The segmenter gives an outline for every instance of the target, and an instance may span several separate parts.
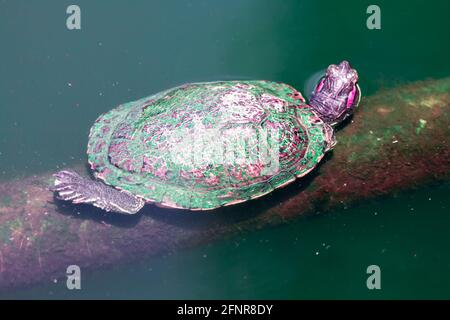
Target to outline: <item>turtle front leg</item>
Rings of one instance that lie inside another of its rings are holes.
[[[69,170],[64,170],[54,174],[55,179],[53,191],[56,192],[58,199],[69,201],[76,204],[83,203],[91,204],[104,210],[109,212],[110,211],[121,213],[133,214],[139,211],[145,203],[145,201],[125,191],[121,191],[97,181],[82,177],[76,172]]]

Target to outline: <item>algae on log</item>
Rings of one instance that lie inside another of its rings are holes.
[[[439,80],[424,81],[380,92],[363,100],[352,122],[337,133],[338,143],[332,153],[309,175],[267,196],[238,205],[219,209],[212,212],[190,212],[147,206],[140,214],[133,216],[123,216],[105,213],[90,206],[77,206],[56,201],[48,188],[53,181],[51,173],[34,176],[19,180],[0,183],[0,289],[42,281],[48,281],[65,276],[66,267],[75,263],[83,269],[116,264],[139,258],[199,244],[228,235],[283,222],[302,214],[319,212],[330,208],[408,188],[425,182],[449,180],[450,158],[449,138],[450,78]],[[88,174],[86,168],[81,166],[75,170]]]

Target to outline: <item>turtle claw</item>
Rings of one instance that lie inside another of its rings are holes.
[[[63,170],[59,172],[52,175],[56,178],[55,182],[55,186],[61,184],[66,184],[70,183],[79,182],[83,180],[84,179],[75,172],[70,170]]]
[[[75,203],[80,203],[83,198],[82,192],[84,188],[82,184],[83,178],[74,172],[66,170],[54,174],[55,180],[53,190],[57,195],[57,198],[61,200],[71,201]],[[78,200],[80,202],[74,202]]]

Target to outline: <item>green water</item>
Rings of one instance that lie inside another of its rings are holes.
[[[410,81],[450,76],[448,33],[450,29],[450,3],[446,1],[375,1],[381,8],[382,30],[368,30],[366,9],[373,1],[263,1],[251,0],[229,1],[4,1],[0,2],[0,35],[2,42],[0,53],[0,180],[56,169],[62,166],[84,162],[88,130],[97,116],[115,106],[185,82],[231,79],[267,79],[286,82],[303,91],[310,86],[308,79],[331,63],[347,59],[358,69],[364,94],[371,94],[381,87],[390,87]],[[372,298],[427,297],[450,298],[449,187],[444,185],[390,197],[323,216],[299,220],[286,226],[259,231],[191,250],[186,250],[131,266],[83,275],[83,290],[75,293],[66,289],[61,281],[17,292],[2,293],[2,297],[67,298],[76,297],[167,298]],[[382,272],[382,291],[369,291],[365,286],[365,268],[370,264],[380,265]],[[66,7],[74,2],[81,7],[82,29],[77,31],[66,30]]]
[[[64,279],[55,283],[51,281],[38,287],[2,294],[0,298],[80,298],[193,299],[348,299],[401,299],[450,298],[450,243],[447,238],[450,231],[449,200],[450,183],[436,187],[423,189],[388,197],[380,201],[374,201],[348,209],[333,212],[323,215],[300,219],[294,223],[275,228],[262,230],[193,249],[175,252],[134,265],[82,274],[82,288],[79,292],[68,290]],[[366,270],[369,265],[379,265],[381,272],[381,290],[368,290],[366,285],[367,275]]]

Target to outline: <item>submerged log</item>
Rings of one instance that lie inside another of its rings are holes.
[[[309,175],[265,197],[238,205],[207,212],[191,212],[147,206],[140,214],[132,216],[109,214],[95,208],[83,205],[77,206],[57,201],[48,189],[53,181],[51,173],[0,183],[0,291],[13,287],[64,277],[67,266],[75,264],[83,270],[127,262],[185,247],[193,246],[226,236],[284,222],[304,214],[321,212],[339,206],[346,206],[356,201],[407,189],[427,182],[448,180],[450,176],[449,118],[450,108],[450,78],[424,81],[380,92],[363,100],[351,123],[337,132],[338,143],[332,153]],[[88,174],[88,170],[82,165],[74,170]]]

